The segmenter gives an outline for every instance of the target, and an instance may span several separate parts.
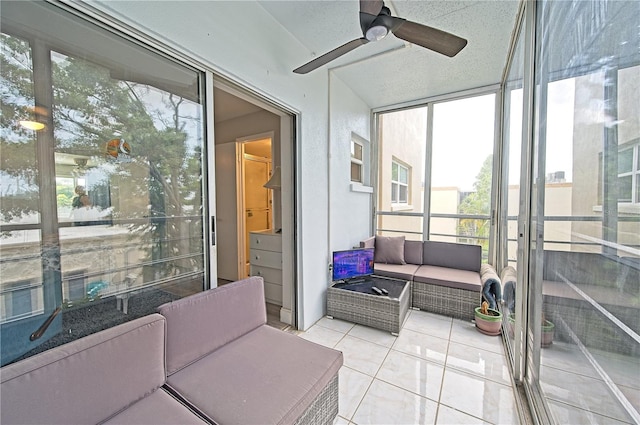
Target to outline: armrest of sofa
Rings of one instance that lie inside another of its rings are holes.
[[[360,242],[360,247],[363,248],[375,248],[375,236],[373,236],[371,237],[366,239]]]
[[[219,348],[266,323],[266,309],[263,278],[255,276],[186,297],[159,307],[157,311],[166,318],[167,324],[166,350],[167,354],[167,370],[169,375],[196,361]]]

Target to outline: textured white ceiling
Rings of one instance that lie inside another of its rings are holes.
[[[386,0],[384,4],[390,8],[393,15],[455,34],[468,39],[468,45],[453,59],[390,36],[376,43],[369,43],[312,72],[325,72],[330,69],[372,108],[394,105],[467,89],[480,87],[500,82],[507,56],[512,32],[515,26],[519,0],[484,0],[460,1],[438,0]],[[359,25],[359,1],[266,1],[259,4],[309,50],[302,63],[292,65],[292,69],[362,35]]]

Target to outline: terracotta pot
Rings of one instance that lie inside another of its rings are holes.
[[[499,335],[501,331],[502,319],[502,313],[497,310],[492,309],[488,309],[489,315],[486,315],[480,312],[481,307],[477,307],[475,310],[475,319],[476,327],[480,332],[485,334],[494,336]]]

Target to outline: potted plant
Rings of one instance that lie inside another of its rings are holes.
[[[545,319],[543,314],[541,325],[541,347],[545,348],[549,347],[552,343],[554,338],[555,325],[550,321]],[[509,337],[512,338],[514,337],[515,318],[515,314],[512,313],[508,315],[508,321],[507,328],[509,332]]]
[[[547,348],[552,344],[554,336],[555,326],[550,320],[546,320],[543,313],[542,317],[541,330],[541,348]]]
[[[488,304],[485,300],[481,306],[475,308],[475,318],[476,328],[482,333],[493,336],[499,335],[501,331],[502,317],[502,313],[499,311],[494,309],[488,308]]]

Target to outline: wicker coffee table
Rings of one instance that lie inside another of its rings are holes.
[[[357,283],[335,283],[327,289],[327,317],[341,319],[390,332],[395,335],[399,333],[411,303],[411,290],[409,281],[375,276],[370,276]],[[389,291],[387,295],[377,295],[372,291],[372,286]]]

